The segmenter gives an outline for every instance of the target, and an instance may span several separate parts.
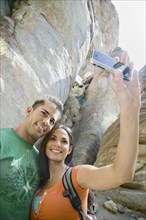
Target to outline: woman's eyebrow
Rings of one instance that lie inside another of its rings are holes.
[[[55,137],[57,136],[53,134],[49,137]]]

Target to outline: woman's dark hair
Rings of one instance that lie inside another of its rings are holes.
[[[53,129],[45,136],[40,146],[38,161],[39,165],[40,177],[41,178],[40,181],[39,187],[43,187],[46,181],[46,180],[50,178],[49,165],[48,161],[49,161],[48,157],[46,155],[46,146],[48,142],[48,141],[54,132],[55,130],[60,129],[64,129],[67,133],[69,137],[70,143],[70,148],[72,145],[72,150],[70,154],[65,158],[65,164],[69,166],[72,166],[73,150],[73,138],[71,130],[63,125],[62,125],[56,124]]]
[[[40,146],[39,155],[39,161],[40,177],[41,177],[39,186],[41,189],[44,185],[46,181],[46,180],[50,178],[49,164],[48,162],[49,160],[47,156],[46,155],[46,146],[48,142],[48,141],[54,132],[55,130],[60,129],[60,128],[65,130],[67,133],[69,137],[70,143],[70,148],[72,145],[72,150],[70,154],[65,158],[65,164],[69,166],[72,166],[73,150],[73,138],[71,130],[67,127],[63,126],[65,125],[56,124],[52,130],[46,135],[42,142]],[[94,204],[94,200],[95,200],[93,192],[90,190],[89,189],[88,198],[88,206],[89,210],[91,205],[92,206]]]

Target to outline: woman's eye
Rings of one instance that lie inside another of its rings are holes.
[[[55,137],[50,137],[50,140],[55,140]]]
[[[65,140],[62,141],[63,144],[67,144],[68,142]]]
[[[50,122],[53,126],[55,123],[55,121],[54,120],[50,120]]]

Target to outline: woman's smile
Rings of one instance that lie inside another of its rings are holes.
[[[50,149],[51,152],[58,153],[62,153],[62,151],[57,149]]]

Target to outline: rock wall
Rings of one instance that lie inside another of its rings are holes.
[[[93,37],[93,31],[94,21],[92,5],[87,1],[76,1],[76,5],[73,1],[53,1],[49,0],[37,1],[30,0],[28,1],[14,1],[14,6],[11,18],[3,15],[0,20],[1,35],[1,39],[0,41],[2,46],[1,55],[1,79],[2,83],[1,98],[1,105],[3,106],[1,110],[1,124],[3,127],[8,126],[14,126],[20,122],[24,114],[24,109],[34,101],[34,100],[47,94],[56,96],[61,99],[63,103],[66,101],[72,84],[76,75],[83,64],[90,47]],[[10,110],[13,117],[9,117]]]
[[[94,66],[90,62],[91,53],[93,48],[100,49],[108,53],[113,52],[113,56],[122,52],[118,47],[119,22],[117,13],[110,0],[86,0],[82,1],[50,0],[37,1],[31,0],[24,0],[4,1],[0,2],[7,2],[11,3],[12,9],[6,10],[2,7],[0,21],[0,29],[1,33],[0,42],[1,49],[0,53],[1,89],[1,127],[14,127],[20,122],[24,115],[24,111],[27,106],[32,104],[35,99],[49,95],[53,95],[59,98],[65,105],[65,109],[64,116],[62,121],[73,129],[75,137],[75,146],[74,164],[87,163],[93,164],[96,160],[95,166],[107,163],[108,158],[105,158],[105,153],[108,149],[107,145],[110,146],[111,153],[109,160],[114,158],[115,147],[111,145],[112,138],[107,140],[107,133],[114,130],[114,135],[116,142],[119,134],[116,129],[119,110],[114,94],[109,83],[109,74]],[[141,156],[142,165],[136,172],[134,181],[130,187],[143,192],[144,198],[145,184],[144,178],[145,172],[145,163],[143,162],[145,158],[145,143],[140,140]],[[143,211],[144,207],[143,200],[140,200],[141,194],[137,194],[138,204],[134,203],[133,207]],[[143,132],[140,137],[145,139],[145,129],[144,131],[145,121],[140,125]],[[82,80],[81,84],[76,81],[76,76],[80,76]],[[143,68],[141,76],[142,82],[145,71]],[[141,117],[145,117],[145,107],[143,112]],[[142,84],[144,89],[141,91],[145,92],[145,85]],[[115,191],[112,191],[113,195],[117,195]],[[129,201],[132,203],[132,196]],[[142,103],[146,103],[145,98]],[[125,202],[128,206],[127,198]],[[106,139],[107,143],[103,144]],[[101,150],[98,155],[99,148]]]

